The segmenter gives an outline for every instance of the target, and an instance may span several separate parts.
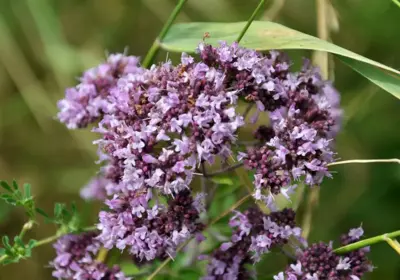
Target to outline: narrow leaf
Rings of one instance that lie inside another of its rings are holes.
[[[34,247],[35,247],[35,246],[37,242],[37,241],[32,239],[28,242],[27,247],[31,249]]]
[[[49,218],[49,215],[48,214],[44,212],[45,211],[39,208],[34,209],[36,210],[36,212],[46,218]]]
[[[12,183],[14,189],[17,190],[18,190],[18,185],[16,181],[14,179]]]
[[[25,198],[30,198],[31,196],[31,185],[29,184],[24,184],[24,188]]]
[[[369,66],[365,63],[342,56],[339,56],[339,59],[354,70],[365,77],[369,80],[388,92],[392,93],[396,97],[400,99],[400,77],[392,73],[379,68]]]
[[[12,248],[9,242],[9,237],[7,236],[3,236],[2,238],[2,242],[4,246],[6,249],[10,249]]]
[[[54,214],[56,218],[59,218],[60,217],[63,210],[63,205],[60,203],[55,203]]]
[[[25,246],[22,240],[19,236],[15,236],[14,239],[14,243],[17,244],[22,247],[26,247]]]
[[[343,56],[351,67],[377,85],[395,96],[399,98],[400,76],[400,72],[392,68],[357,54],[351,51],[315,37],[295,30],[273,22],[263,21],[254,21],[247,31],[240,44],[244,47],[260,50],[281,49],[305,49],[323,51],[338,55],[342,59]],[[168,34],[160,44],[162,48],[168,51],[181,52],[194,52],[205,33],[209,33],[211,37],[206,42],[212,44],[216,44],[221,40],[232,43],[245,25],[247,22],[223,23],[195,23],[182,23],[173,25]],[[382,82],[383,76],[388,76],[391,78],[385,78]]]
[[[12,192],[12,188],[8,185],[8,183],[4,181],[0,181],[0,183],[1,187],[2,187],[6,190],[10,192]]]

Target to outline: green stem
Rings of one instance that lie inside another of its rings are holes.
[[[19,235],[19,236],[22,240],[27,231],[29,231],[33,226],[35,222],[32,220],[30,220],[24,224]]]
[[[400,243],[398,241],[387,237],[385,241],[400,255]]]
[[[62,231],[60,231],[54,235],[43,239],[38,241],[34,244],[33,248],[37,247],[51,243],[55,241],[62,236],[67,234],[69,234]],[[96,229],[96,226],[89,226],[91,227],[82,228],[82,230],[83,232],[92,231]],[[4,256],[0,257],[0,264],[5,260],[6,260],[8,256],[6,255],[2,255]],[[20,233],[20,236],[22,239],[21,235]],[[21,233],[23,232],[22,230]],[[25,231],[26,233],[26,230]]]
[[[180,0],[176,7],[174,9],[167,21],[164,25],[160,33],[153,43],[151,47],[143,61],[142,66],[145,68],[149,67],[157,53],[160,47],[161,42],[165,37],[174,21],[183,7],[183,6],[187,0]]]
[[[394,238],[400,236],[400,230],[389,233],[385,234],[384,234],[370,238],[359,241],[336,249],[333,251],[338,254],[344,254],[355,250],[375,244],[381,242],[386,242],[388,238]]]
[[[400,9],[400,2],[397,0],[392,0],[394,4],[396,4]]]
[[[394,158],[392,159],[358,159],[350,160],[338,161],[328,164],[328,166],[339,165],[345,164],[360,163],[396,163],[400,164],[400,159]]]
[[[260,2],[247,22],[245,26],[239,35],[236,41],[239,42],[240,42],[243,37],[253,21],[263,6],[265,2],[265,0],[260,0]]]

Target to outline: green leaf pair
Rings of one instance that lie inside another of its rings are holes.
[[[11,187],[6,181],[0,181],[0,186],[5,190],[10,193],[4,193],[0,194],[0,198],[4,200],[5,202],[14,206],[20,206],[24,207],[27,214],[29,218],[33,220],[35,216],[35,205],[33,197],[31,194],[31,187],[28,183],[23,185],[24,191],[22,192],[19,188],[18,184],[14,180]]]
[[[241,46],[261,51],[275,49],[304,49],[329,52],[336,55],[340,60],[375,84],[400,99],[400,72],[392,68],[357,54],[346,49],[307,34],[300,32],[277,23],[265,21],[254,21],[247,31],[240,44]],[[164,50],[175,52],[186,52],[193,53],[204,34],[208,33],[211,37],[207,39],[207,43],[214,45],[220,41],[224,41],[231,43],[235,41],[238,35],[246,24],[246,22],[225,23],[202,22],[198,23],[183,23],[173,25],[169,32],[160,45]]]
[[[26,245],[23,241],[19,236],[14,237],[14,243],[12,246],[10,243],[9,237],[7,236],[3,236],[2,239],[3,248],[0,248],[0,264],[6,265],[6,264],[18,262],[20,259],[24,259],[30,257],[31,255],[32,248],[35,246],[36,242],[35,240],[30,240]]]

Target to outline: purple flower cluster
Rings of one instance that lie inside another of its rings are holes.
[[[202,211],[203,204],[201,194],[193,199],[189,190],[180,191],[174,198],[169,200],[167,209],[157,204],[150,208],[149,202],[152,197],[151,190],[135,190],[123,195],[115,195],[112,199],[105,201],[111,211],[104,211],[100,212],[100,223],[98,227],[101,233],[98,237],[105,247],[110,249],[115,246],[121,250],[127,249],[136,259],[148,261],[157,258],[163,258],[174,255],[177,246],[188,239],[194,234],[199,234],[204,226],[198,222],[200,212]]]
[[[226,81],[226,86],[235,90],[239,90],[246,100],[256,102],[258,112],[265,111],[270,111],[270,126],[261,126],[256,133],[256,138],[261,141],[262,146],[255,149],[250,149],[247,154],[241,153],[239,159],[245,159],[246,168],[255,169],[255,198],[263,200],[269,204],[272,200],[270,196],[281,193],[287,197],[296,186],[294,181],[304,178],[305,183],[311,186],[321,184],[323,177],[331,177],[326,165],[334,160],[330,142],[339,129],[341,113],[339,106],[339,95],[330,83],[322,79],[318,69],[310,67],[307,61],[300,73],[289,73],[289,61],[282,54],[272,51],[265,55],[252,50],[241,48],[235,43],[230,46],[223,43],[217,48],[202,43],[199,47],[200,54],[204,62],[220,69],[229,77]],[[257,119],[258,113],[251,118],[254,123]]]
[[[130,56],[126,56],[122,54],[113,54],[108,57],[107,62],[86,71],[80,79],[80,83],[76,87],[67,89],[65,95],[65,99],[60,100],[58,104],[59,112],[57,116],[61,122],[65,123],[68,128],[73,129],[86,127],[89,124],[99,120],[102,115],[110,110],[111,105],[107,99],[109,92],[116,84],[119,77],[128,73],[136,73],[141,70],[138,66],[139,61],[137,57]]]
[[[96,199],[97,200],[104,201],[107,197],[107,190],[109,185],[113,185],[113,184],[110,180],[103,177],[104,176],[98,175],[100,176],[93,177],[81,190],[80,194],[83,199],[88,200],[92,200]]]
[[[181,64],[174,66],[169,62],[146,69],[139,66],[137,58],[120,55],[110,56],[107,62],[85,73],[77,87],[67,90],[66,98],[59,103],[60,111],[58,118],[70,128],[84,127],[93,122],[98,121],[98,125],[92,130],[103,136],[95,142],[99,147],[99,162],[105,162],[101,169],[100,175],[88,184],[82,191],[81,195],[87,199],[104,199],[108,196],[114,196],[105,203],[110,207],[111,212],[100,212],[100,226],[101,232],[99,239],[109,248],[116,246],[121,249],[129,245],[131,253],[139,258],[151,259],[173,253],[173,248],[192,233],[198,231],[201,226],[195,223],[201,209],[194,209],[189,188],[195,168],[204,162],[212,164],[217,156],[226,158],[232,155],[231,144],[235,142],[237,129],[244,124],[242,117],[235,112],[239,92],[227,90],[224,83],[226,77],[225,73],[201,62],[195,63],[192,57],[182,54]],[[165,209],[157,203],[152,207],[148,207],[153,192],[160,194],[173,196],[172,203],[178,203],[174,210]],[[186,210],[185,215],[168,213],[182,208]]]
[[[62,237],[53,245],[56,250],[57,256],[50,264],[54,270],[52,274],[55,278],[62,279],[91,280],[126,280],[131,279],[125,276],[117,266],[110,268],[103,263],[95,260],[96,255],[101,246],[101,243],[95,239],[96,233],[92,232],[78,235],[69,234]]]
[[[180,64],[175,66],[170,62],[154,65],[149,70],[141,67],[137,58],[120,54],[111,55],[105,63],[84,73],[79,85],[67,90],[65,99],[60,101],[58,118],[71,129],[85,127],[95,122],[94,131],[101,137],[94,143],[98,145],[99,163],[103,163],[99,175],[82,190],[81,195],[86,199],[103,199],[110,210],[100,212],[98,228],[101,234],[96,238],[107,248],[127,249],[134,259],[147,261],[174,255],[177,246],[202,230],[204,226],[199,221],[199,215],[203,210],[201,193],[194,198],[190,188],[196,169],[206,163],[212,165],[218,158],[224,161],[233,155],[232,147],[236,141],[237,130],[244,125],[244,118],[237,111],[239,97],[256,104],[258,111],[250,120],[256,123],[259,112],[266,111],[270,113],[270,125],[258,128],[256,138],[261,141],[257,147],[239,155],[247,168],[255,170],[255,198],[262,200],[272,207],[273,195],[281,193],[288,198],[295,186],[295,180],[303,179],[307,185],[319,185],[324,177],[330,176],[326,165],[333,160],[334,153],[331,148],[331,141],[339,129],[341,112],[339,108],[339,96],[333,87],[321,78],[317,70],[306,65],[299,74],[289,72],[290,61],[282,54],[274,51],[265,54],[239,47],[237,43],[230,45],[222,42],[218,48],[201,43],[198,48],[201,61],[195,62],[193,57],[183,53]],[[300,237],[300,229],[294,226],[294,211],[286,210],[265,216],[259,210],[251,209],[242,214],[238,212],[230,222],[235,231],[231,242],[223,244],[213,256],[213,261],[209,267],[209,279],[226,279],[234,276],[247,277],[243,264],[257,260],[273,246],[285,244],[289,236]],[[167,196],[168,205],[164,205],[157,200],[162,195]]]
[[[160,65],[136,74],[131,73],[119,79],[115,88],[110,91],[109,99],[113,107],[111,112],[103,117],[95,131],[104,136],[96,142],[100,147],[110,158],[112,174],[117,174],[127,190],[134,190],[144,188],[156,188],[165,194],[173,194],[187,188],[192,180],[194,168],[203,161],[213,163],[216,155],[226,158],[231,154],[230,144],[236,140],[235,132],[243,123],[242,117],[237,114],[234,106],[237,100],[237,91],[227,92],[223,86],[224,74],[202,63],[193,63],[193,59],[186,55],[182,55],[182,64],[175,67],[168,63]]]
[[[365,273],[372,271],[372,267],[365,254],[369,251],[369,247],[367,247],[347,253],[343,255],[337,255],[332,248],[332,244],[326,244],[321,242],[312,245],[301,252],[300,252],[296,263],[289,266],[285,271],[280,273],[273,278],[276,280],[360,280]],[[355,229],[351,229],[349,233],[343,236],[341,242],[343,246],[358,241],[364,233],[361,227]]]
[[[250,272],[245,268],[245,264],[258,262],[262,254],[269,252],[272,247],[285,245],[290,237],[300,238],[301,229],[295,226],[295,215],[294,211],[290,209],[274,212],[268,215],[263,214],[258,208],[250,208],[243,213],[237,212],[231,219],[229,224],[234,230],[232,237],[230,242],[223,243],[220,248],[213,253],[207,269],[208,274],[203,280],[234,279],[250,279]]]

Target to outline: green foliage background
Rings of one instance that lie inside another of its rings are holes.
[[[75,199],[87,224],[95,222],[97,212],[101,205],[94,203],[83,203],[79,198],[78,191],[97,170],[95,148],[90,142],[96,137],[88,131],[70,131],[53,119],[56,112],[56,101],[63,96],[63,88],[76,84],[76,79],[84,69],[98,64],[104,57],[104,51],[121,52],[127,46],[130,54],[144,56],[177,1],[166,0],[0,0],[0,178],[9,181],[14,178],[21,183],[30,182],[39,205],[50,213],[55,201],[67,202]],[[395,164],[334,166],[334,179],[323,182],[319,208],[314,213],[310,241],[338,239],[340,234],[362,223],[367,237],[399,229],[400,167]],[[342,94],[342,102],[345,113],[344,127],[337,140],[338,157],[342,159],[369,158],[391,158],[400,156],[400,102],[391,95],[378,88],[341,63],[335,60],[335,84]],[[400,68],[400,38],[399,33],[400,9],[388,0],[351,0],[345,1],[331,0],[338,16],[338,31],[331,36],[334,43],[397,69]],[[255,0],[189,0],[177,21],[246,21],[259,1]],[[316,35],[315,0],[274,0],[267,3],[262,19],[274,17],[275,21],[309,34]],[[0,268],[0,279],[52,279],[47,263],[55,255],[50,245],[34,249],[32,259]],[[372,247],[371,259],[377,268],[367,279],[400,280],[400,257],[384,243]],[[198,279],[202,264],[189,258],[179,257],[158,279]],[[18,233],[25,219],[23,211],[12,209],[0,202],[0,235],[7,234],[12,236]],[[211,214],[216,216],[246,194],[245,190],[222,185],[217,192]],[[259,280],[285,267],[285,258],[271,253],[259,267]],[[39,239],[54,233],[54,227],[43,223],[28,234],[29,238]],[[312,56],[310,51],[289,51],[297,67],[303,56]],[[213,227],[227,233],[223,222]],[[204,250],[217,244],[213,237]],[[157,59],[166,60],[166,53],[161,51]],[[170,54],[171,59],[177,59],[177,54]]]

